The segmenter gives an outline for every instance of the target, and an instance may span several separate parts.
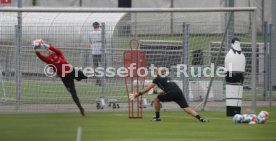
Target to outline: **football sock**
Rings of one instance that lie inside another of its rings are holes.
[[[155,112],[156,114],[156,118],[160,118],[160,112]]]
[[[201,117],[198,115],[195,116],[199,121]]]

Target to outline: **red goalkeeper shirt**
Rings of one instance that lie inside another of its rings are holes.
[[[49,50],[53,51],[56,57],[55,58],[55,59],[49,56],[45,56],[40,53],[41,52],[36,51],[36,55],[44,62],[48,64],[50,64],[54,66],[55,67],[52,67],[55,72],[56,72],[59,77],[62,77],[62,68],[64,64],[69,64],[63,54],[61,50],[57,48],[56,48],[52,45],[50,45]],[[65,76],[69,73],[70,67],[69,65],[66,65],[64,71],[65,69],[63,77],[64,76]]]

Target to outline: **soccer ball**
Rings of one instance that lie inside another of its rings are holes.
[[[256,121],[259,125],[260,124],[266,123],[267,120],[266,119],[264,116],[259,115],[256,117]]]
[[[242,123],[243,121],[243,116],[239,114],[235,114],[233,118],[233,121],[236,123]]]
[[[270,117],[269,113],[266,111],[261,111],[258,116],[266,117],[265,118],[267,121]]]
[[[38,40],[34,40],[33,43],[33,48],[36,49],[44,47],[44,41],[41,39],[36,39]]]
[[[242,114],[243,118],[242,123],[249,123],[251,121],[251,117],[250,116],[246,114]]]
[[[256,119],[256,115],[254,114],[242,114],[243,119],[242,122],[243,123],[254,123]]]
[[[250,119],[249,124],[255,124],[256,118],[257,116],[254,114],[250,114],[246,117],[249,119]]]

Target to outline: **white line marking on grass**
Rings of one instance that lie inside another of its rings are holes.
[[[77,134],[76,141],[81,141],[82,129],[80,125],[77,129]]]

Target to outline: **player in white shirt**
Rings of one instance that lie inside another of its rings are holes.
[[[102,35],[100,27],[100,24],[98,22],[94,22],[93,25],[93,29],[89,34],[89,39],[93,61],[94,68],[95,70],[98,66],[99,68],[99,64],[100,62],[102,66],[103,65],[102,62],[102,51],[103,53],[102,46]],[[97,85],[101,85],[101,82],[99,78],[97,78],[96,83]]]

